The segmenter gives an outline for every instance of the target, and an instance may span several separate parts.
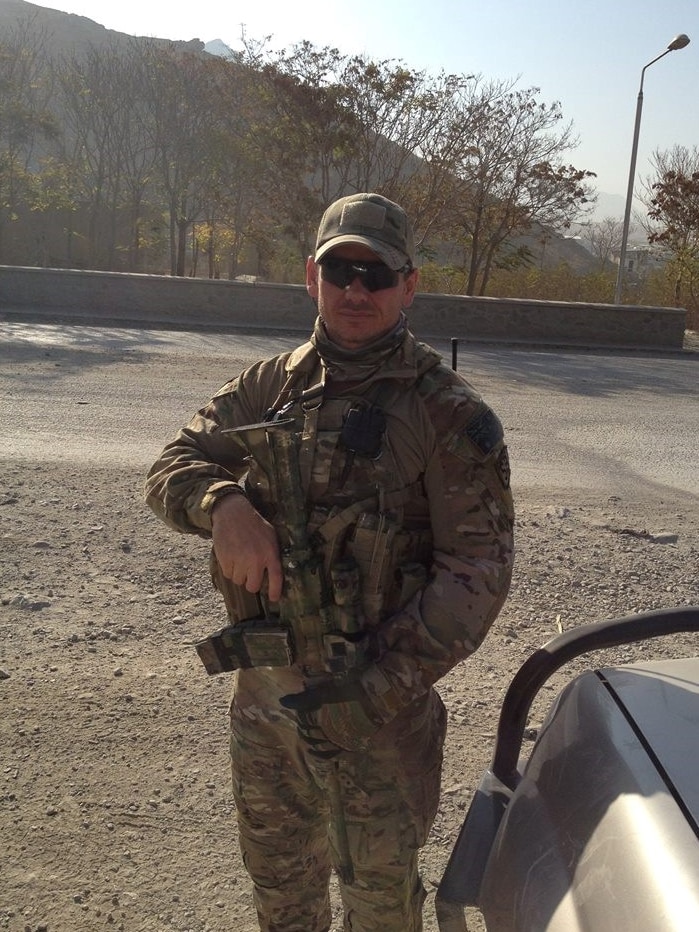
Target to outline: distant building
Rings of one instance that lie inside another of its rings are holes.
[[[627,281],[643,281],[651,272],[663,267],[668,262],[668,254],[663,248],[653,244],[646,243],[642,244],[628,244],[625,259],[625,277]],[[617,265],[620,260],[617,254],[614,259]]]

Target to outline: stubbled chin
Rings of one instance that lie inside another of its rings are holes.
[[[367,328],[358,326],[356,327],[344,327],[332,333],[329,333],[330,339],[338,345],[345,349],[355,350],[374,342],[382,336],[382,332]]]

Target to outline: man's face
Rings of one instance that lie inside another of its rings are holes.
[[[343,348],[353,350],[369,344],[392,329],[398,321],[402,310],[408,308],[412,304],[418,280],[418,272],[397,273],[397,283],[392,287],[369,292],[357,276],[345,288],[338,287],[325,279],[322,267],[309,256],[306,272],[307,293],[316,300],[319,314],[323,318],[329,338]],[[359,262],[379,262],[379,257],[367,247],[359,244],[342,244],[329,253],[334,258],[352,260]]]

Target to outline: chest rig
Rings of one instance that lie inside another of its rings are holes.
[[[214,582],[223,591],[232,625],[249,624],[252,609],[260,618],[279,622],[280,630],[290,632],[289,657],[311,679],[344,674],[367,663],[371,629],[400,608],[425,584],[433,550],[427,500],[421,475],[407,476],[401,464],[396,436],[389,412],[402,393],[413,390],[417,382],[386,378],[369,385],[326,385],[324,367],[320,379],[307,387],[308,373],[300,380],[294,372],[261,423],[225,432],[247,452],[249,466],[244,485],[252,503],[275,527],[279,536],[285,580],[284,594],[279,604],[269,604],[264,598],[230,591],[240,588],[218,576]],[[419,375],[439,362],[439,357],[426,353]],[[267,656],[260,665],[277,665],[285,659],[270,663]]]

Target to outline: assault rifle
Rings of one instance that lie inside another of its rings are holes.
[[[325,577],[322,557],[314,550],[308,537],[306,508],[299,459],[299,435],[294,430],[295,421],[287,417],[226,432],[232,434],[259,463],[272,482],[283,535],[280,554],[284,579],[284,593],[278,606],[279,616],[266,616],[258,599],[259,615],[228,626],[196,645],[207,672],[216,673],[243,667],[290,665],[301,654],[301,665],[309,685],[328,679],[333,670],[344,671],[347,660],[343,645],[352,646],[342,635],[334,634],[336,617],[342,627],[356,629],[359,591],[356,567],[342,567],[334,575],[334,586],[340,596],[340,606],[335,606]],[[318,756],[314,764],[326,777],[333,829],[340,861],[338,872],[345,883],[351,883],[354,876],[339,781],[337,760]],[[229,600],[247,597],[224,586],[224,595],[230,612]],[[337,658],[331,656],[337,647]]]

